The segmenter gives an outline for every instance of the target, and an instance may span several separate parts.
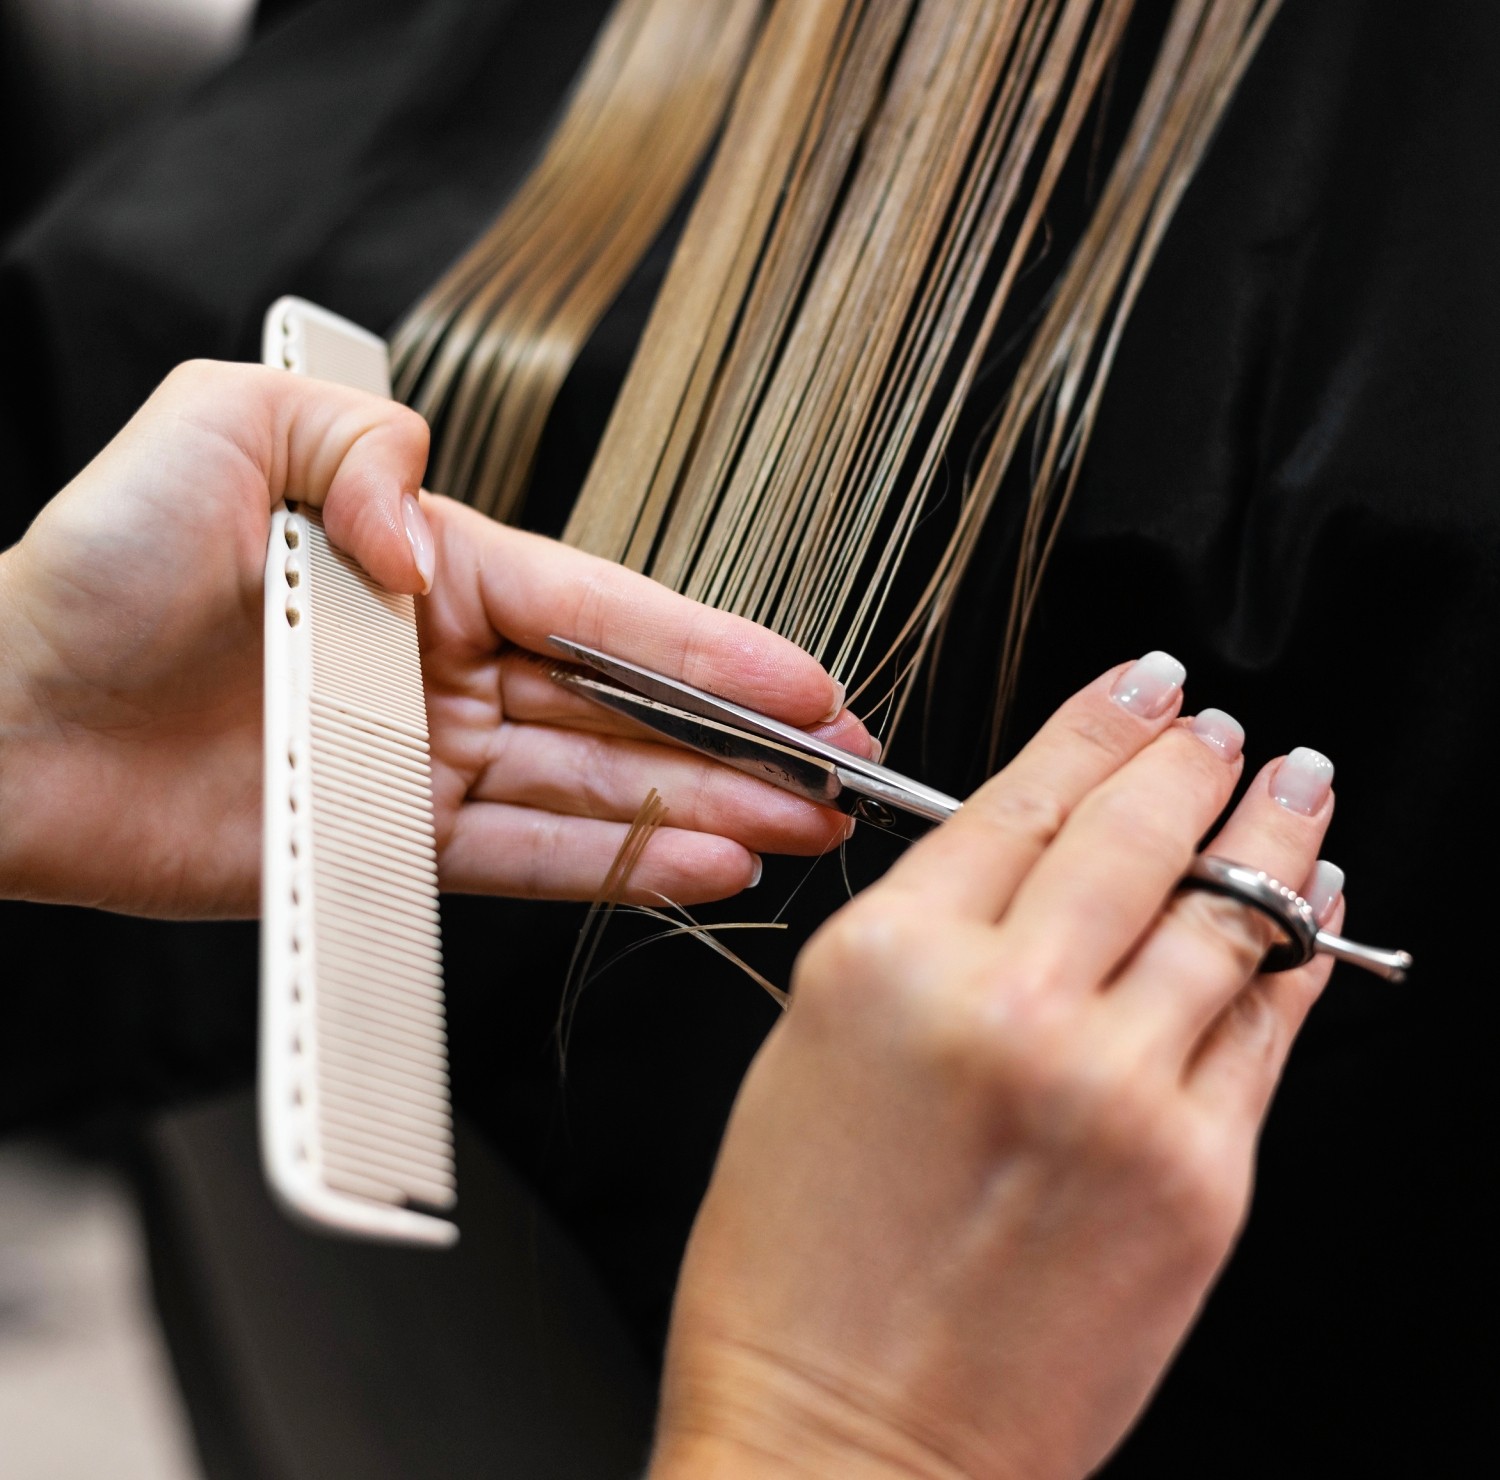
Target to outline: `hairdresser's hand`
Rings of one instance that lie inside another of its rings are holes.
[[[174,372],[113,442],[44,510],[22,542],[0,559],[0,893],[169,915],[255,912],[260,844],[262,585],[270,509],[283,495],[323,506],[328,534],[394,592],[421,592],[436,568],[436,588],[419,606],[433,746],[441,878],[450,889],[586,898],[598,888],[631,818],[655,785],[670,811],[633,876],[633,890],[692,901],[732,894],[754,880],[759,850],[815,852],[844,836],[844,820],[748,778],[637,738],[549,681],[521,655],[555,631],[678,675],[807,726],[841,707],[834,681],[804,652],[749,622],[707,610],[645,579],[418,491],[427,455],[428,429],[416,414],[373,396],[257,367],[194,363]],[[864,730],[845,712],[830,733],[863,750]]]
[[[1227,1254],[1247,1207],[1256,1137],[1289,1045],[1330,970],[1325,958],[1287,975],[1257,976],[1264,923],[1235,902],[1172,890],[1240,775],[1238,726],[1210,710],[1193,725],[1177,720],[1179,670],[1150,662],[1108,675],[1069,702],[1015,761],[816,935],[799,962],[791,1006],[747,1076],[689,1249],[675,1307],[654,1478],[820,1475],[1078,1480],[1105,1459],[1146,1401]],[[1332,809],[1327,762],[1300,751],[1259,773],[1211,849],[1305,885],[1325,920],[1342,917],[1339,873],[1314,861]]]

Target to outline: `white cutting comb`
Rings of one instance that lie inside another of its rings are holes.
[[[455,1202],[428,740],[413,597],[388,594],[327,540],[318,510],[290,502],[273,513],[265,586],[265,769],[259,1102],[262,1156],[271,1189],[289,1211],[321,1227],[372,1238],[430,1244],[451,1244],[458,1232],[447,1217]],[[303,300],[283,297],[266,314],[263,357],[266,364],[390,396],[388,355],[381,339]]]

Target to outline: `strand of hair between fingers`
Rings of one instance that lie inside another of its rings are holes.
[[[566,1076],[567,1050],[579,998],[586,983],[609,920],[622,900],[631,875],[646,847],[665,819],[667,807],[654,787],[649,793],[631,824],[598,892],[590,903],[569,963],[554,1031],[561,1075]]]

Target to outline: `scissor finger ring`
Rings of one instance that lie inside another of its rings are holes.
[[[1402,982],[1413,964],[1410,952],[1367,947],[1320,929],[1313,908],[1296,891],[1260,870],[1211,855],[1199,855],[1179,887],[1204,890],[1230,897],[1270,918],[1285,937],[1269,949],[1259,969],[1267,974],[1299,968],[1320,952],[1360,967],[1393,982]]]

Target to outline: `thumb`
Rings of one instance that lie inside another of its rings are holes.
[[[424,418],[399,403],[362,391],[269,368],[252,368],[267,414],[256,421],[266,431],[261,453],[271,500],[294,499],[322,509],[328,537],[385,588],[398,593],[427,593],[435,574],[435,541],[421,505],[420,490],[431,438]]]

